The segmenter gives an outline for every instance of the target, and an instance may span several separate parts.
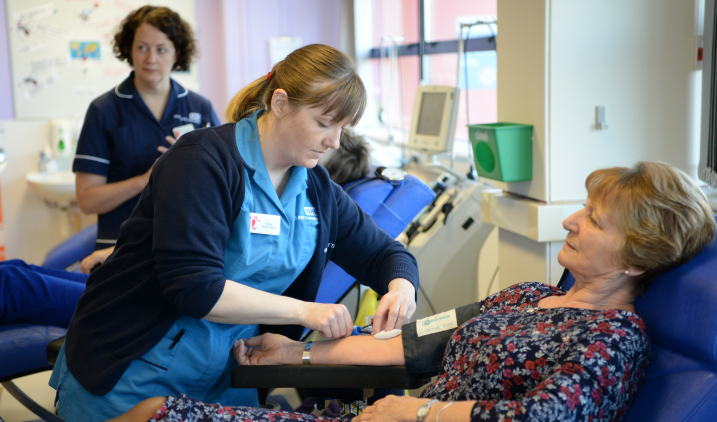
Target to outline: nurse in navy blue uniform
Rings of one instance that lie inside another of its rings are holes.
[[[209,101],[197,94],[188,90],[170,78],[170,70],[187,71],[196,51],[191,28],[178,14],[165,7],[143,6],[126,17],[114,39],[114,51],[118,59],[127,61],[134,69],[126,80],[92,102],[87,112],[79,140],[73,170],[76,174],[76,193],[79,206],[85,214],[98,213],[98,230],[96,250],[115,246],[120,226],[128,218],[136,204],[157,158],[175,142],[174,129],[179,128],[183,131],[210,126],[218,126],[220,122]],[[105,254],[84,266],[90,266],[104,259]]]
[[[79,300],[49,384],[58,391],[58,414],[67,421],[104,421],[124,413],[144,399],[155,396],[185,394],[203,401],[235,405],[258,406],[256,389],[230,389],[230,370],[238,364],[231,353],[235,341],[269,330],[297,339],[307,327],[330,339],[350,335],[354,325],[345,305],[314,303],[324,269],[330,260],[382,295],[374,320],[374,332],[401,327],[415,313],[418,270],[415,258],[370,219],[317,162],[328,149],[337,149],[343,128],[357,124],[366,106],[366,91],[352,59],[329,45],[309,45],[293,52],[271,70],[238,93],[227,108],[228,124],[186,133],[157,161],[131,217],[122,225],[114,254],[88,278],[87,288]]]

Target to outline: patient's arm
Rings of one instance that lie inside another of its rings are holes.
[[[326,364],[344,364],[377,366],[404,365],[405,361],[401,335],[387,340],[378,340],[369,335],[359,335],[333,340],[313,342],[310,355],[310,362],[315,365]],[[244,340],[238,340],[233,349],[234,355],[240,365],[269,365],[302,364],[302,356],[306,342],[298,342],[276,334],[266,334]]]

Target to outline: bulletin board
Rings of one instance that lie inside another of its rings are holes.
[[[93,99],[113,88],[128,76],[131,70],[127,62],[120,62],[113,54],[111,41],[121,22],[128,13],[146,4],[169,6],[195,29],[194,0],[173,0],[169,2],[137,0],[7,0],[7,23],[12,75],[15,115],[19,119],[82,118]],[[197,91],[196,65],[186,72],[173,72],[171,77],[188,89]]]

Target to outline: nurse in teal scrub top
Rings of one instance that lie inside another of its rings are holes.
[[[402,326],[414,313],[418,272],[415,258],[364,214],[317,162],[327,150],[337,148],[343,127],[357,124],[366,106],[366,92],[352,59],[328,45],[310,45],[297,50],[235,96],[226,114],[231,124],[193,131],[183,136],[157,162],[135,210],[121,228],[116,251],[90,278],[75,312],[50,383],[58,392],[58,412],[65,420],[96,421],[117,417],[147,397],[182,393],[204,401],[235,405],[257,406],[256,390],[229,389],[230,371],[236,363],[231,352],[235,340],[256,335],[261,327],[296,338],[308,327],[331,339],[348,335],[354,326],[344,305],[314,303],[324,267],[330,259],[383,296],[374,321],[374,331]]]

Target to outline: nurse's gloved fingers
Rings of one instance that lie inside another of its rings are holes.
[[[165,139],[170,145],[170,146],[175,144],[173,143],[176,143],[176,139],[172,136],[166,136]]]
[[[324,338],[336,338],[344,335],[353,328],[353,324],[347,324],[346,321],[350,321],[350,315],[347,308],[343,305],[337,304],[322,304],[318,303],[304,302],[302,311],[299,320],[302,325],[312,330],[318,331]]]
[[[373,321],[373,325],[372,329],[373,333],[376,333],[385,330],[389,322],[389,311],[391,304],[391,292],[382,297],[377,308]]]
[[[346,328],[346,332],[343,337],[346,337],[351,336],[352,333],[354,328],[353,321],[348,311],[344,316],[344,320],[343,322]]]
[[[168,149],[167,147],[162,146],[158,146],[157,149],[161,154],[165,153]]]
[[[399,312],[399,316],[397,319],[396,328],[400,328],[404,325],[408,323],[415,312],[415,308],[416,306],[414,302],[410,301],[408,303],[404,303],[401,307],[401,311]]]

